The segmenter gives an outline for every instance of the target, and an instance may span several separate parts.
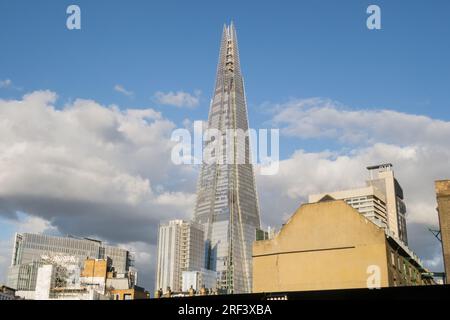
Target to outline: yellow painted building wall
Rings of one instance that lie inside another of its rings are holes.
[[[130,300],[146,299],[148,298],[148,294],[144,291],[137,290],[133,288],[134,289],[126,289],[112,290],[111,293],[113,296],[115,300],[125,300],[125,297],[127,294]]]
[[[99,259],[86,259],[84,263],[84,267],[82,273],[81,272],[81,277],[101,277],[106,278],[107,270],[107,260]]]
[[[381,281],[380,285],[384,287],[389,286],[387,259],[387,250],[384,232],[343,201],[328,201],[302,205],[285,225],[274,239],[255,242],[253,246],[253,292],[299,291],[308,290],[319,290],[349,288],[367,288],[368,269],[369,265],[377,265],[380,269]]]

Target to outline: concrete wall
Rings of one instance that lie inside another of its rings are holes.
[[[50,297],[50,289],[52,288],[54,280],[54,266],[52,265],[44,265],[39,268],[37,276],[35,295],[35,299],[38,300],[48,300]]]
[[[368,268],[373,265],[378,266],[380,273],[380,286],[384,287],[389,286],[389,281],[387,261],[387,246],[384,231],[376,226],[343,201],[330,201],[324,202],[302,205],[285,225],[273,240],[258,241],[253,244],[253,292],[319,290],[343,288],[367,288]]]

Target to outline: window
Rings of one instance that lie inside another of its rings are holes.
[[[395,254],[392,250],[391,252],[391,262],[393,267],[395,267]]]
[[[130,294],[124,294],[124,300],[132,300],[132,295]]]

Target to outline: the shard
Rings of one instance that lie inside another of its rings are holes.
[[[197,201],[195,209],[194,220],[203,225],[206,244],[206,256],[205,260],[206,268],[217,271],[218,275],[218,288],[220,293],[240,293],[251,292],[252,284],[252,244],[255,239],[256,230],[260,227],[259,209],[252,163],[250,157],[250,148],[248,135],[240,142],[235,142],[231,147],[231,156],[233,161],[227,161],[220,157],[214,163],[202,164],[197,189]],[[226,130],[233,132],[239,129],[246,133],[249,128],[243,78],[241,73],[236,33],[233,23],[223,29],[215,87],[211,102],[208,120],[208,128],[219,129],[221,133],[220,144],[226,144]]]

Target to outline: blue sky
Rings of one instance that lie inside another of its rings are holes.
[[[448,1],[433,1],[433,6],[427,1],[375,1],[382,9],[382,31],[370,31],[365,27],[366,9],[370,1],[260,1],[256,2],[228,1],[225,9],[222,1],[76,1],[82,11],[82,31],[70,31],[65,28],[66,7],[74,1],[0,1],[0,38],[3,43],[1,52],[0,74],[11,79],[26,90],[49,88],[57,92],[64,101],[73,97],[88,97],[106,104],[113,103],[136,106],[147,106],[154,91],[183,89],[187,91],[202,90],[204,99],[202,106],[206,106],[212,89],[218,51],[218,43],[223,23],[234,20],[238,29],[241,57],[251,112],[256,113],[258,104],[268,101],[281,101],[293,96],[309,97],[313,96],[330,97],[350,106],[370,107],[387,107],[449,119],[449,91],[446,87],[450,80],[449,43],[446,39],[450,30],[450,23],[446,14],[450,8]],[[111,91],[116,82],[137,93],[133,102]],[[204,108],[199,108],[194,116],[205,117]],[[250,118],[255,122],[260,118],[256,115]]]
[[[205,119],[212,90],[218,52],[218,43],[223,23],[234,20],[237,27],[251,123],[252,127],[260,127],[269,117],[261,105],[268,102],[279,103],[294,97],[327,97],[351,107],[366,108],[389,108],[448,120],[450,71],[450,45],[447,40],[450,26],[446,13],[450,7],[448,1],[434,1],[432,6],[426,1],[376,1],[382,10],[382,31],[369,31],[366,27],[366,7],[374,1],[285,1],[281,3],[273,1],[229,1],[226,7],[216,1],[78,1],[82,14],[82,31],[70,31],[65,28],[66,10],[71,1],[0,1],[0,38],[4,44],[0,54],[0,78],[8,78],[26,91],[45,88],[57,92],[60,97],[58,103],[63,104],[77,97],[93,99],[104,104],[117,104],[125,108],[155,106],[151,98],[155,91],[181,90],[191,92],[198,89],[202,91],[200,107],[193,110],[181,110],[155,105],[180,124],[184,118]],[[132,100],[112,90],[114,85],[118,83],[136,94]],[[287,156],[294,149],[282,143],[282,156]],[[19,96],[21,92],[3,92],[2,97]],[[305,147],[317,148],[315,143],[305,143]]]
[[[153,108],[180,127],[185,119],[205,121],[213,88],[222,26],[233,20],[237,28],[242,69],[245,79],[250,125],[255,128],[271,126],[274,115],[274,105],[315,97],[336,101],[349,110],[378,110],[387,109],[407,114],[422,115],[448,123],[450,119],[450,62],[449,21],[450,1],[233,1],[70,1],[12,1],[0,0],[0,80],[11,79],[12,86],[0,88],[0,100],[19,99],[25,94],[37,90],[50,90],[58,94],[57,107],[61,108],[79,98],[92,99],[103,105],[115,104],[122,108]],[[298,149],[310,152],[353,150],[360,147],[333,138],[317,136],[310,139],[286,135],[281,141],[281,159],[288,159]],[[182,91],[193,94],[197,90],[201,91],[199,106],[192,108],[181,108],[159,104],[154,95],[158,92]],[[366,9],[369,4],[379,4],[382,15],[382,30],[369,31],[366,27]],[[73,31],[66,30],[66,9],[72,3],[81,7],[82,29]],[[16,225],[5,219],[1,224],[0,239],[10,239]],[[131,97],[113,90],[118,84],[135,94]]]

